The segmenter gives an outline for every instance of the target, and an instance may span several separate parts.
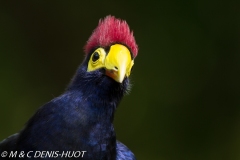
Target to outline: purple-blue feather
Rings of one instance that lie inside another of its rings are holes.
[[[116,138],[113,125],[114,113],[117,106],[120,101],[129,88],[129,81],[126,77],[123,83],[119,83],[108,77],[104,73],[102,69],[90,72],[87,72],[87,63],[90,57],[90,54],[78,69],[70,84],[64,93],[58,97],[55,98],[40,108],[28,122],[22,131],[0,143],[0,151],[8,150],[25,151],[87,151],[82,159],[86,159],[123,160],[128,160],[135,159],[131,151],[124,145],[116,141]]]

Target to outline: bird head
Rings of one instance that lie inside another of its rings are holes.
[[[130,76],[132,68],[134,64],[134,60],[137,55],[138,51],[138,47],[135,41],[133,34],[128,25],[125,21],[118,19],[112,16],[108,16],[100,21],[97,27],[93,32],[84,48],[86,54],[90,58],[88,59],[87,72],[93,72],[102,69],[104,69],[105,74],[117,82],[122,83],[125,78]]]

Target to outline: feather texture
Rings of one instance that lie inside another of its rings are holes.
[[[129,89],[129,80],[126,76],[122,83],[117,82],[105,74],[105,69],[103,68],[89,72],[87,72],[88,62],[90,60],[91,54],[87,54],[84,61],[77,70],[75,75],[64,93],[58,97],[55,98],[38,109],[36,113],[31,117],[24,128],[18,133],[11,136],[0,143],[0,153],[4,152],[17,151],[18,156],[21,151],[32,152],[29,156],[33,156],[38,151],[57,151],[61,152],[72,151],[87,151],[83,157],[79,157],[79,159],[91,160],[135,160],[133,153],[124,145],[116,140],[116,137],[113,125],[114,113],[119,103],[124,95]],[[127,27],[126,22],[114,19],[114,17],[108,16],[103,23],[101,21],[99,26],[90,39],[86,47],[86,52],[88,52],[97,45],[105,46],[118,41],[122,41],[132,49],[135,57],[137,53],[137,49],[131,33]],[[113,32],[120,28],[122,34],[126,34],[130,36],[128,42],[126,37]],[[46,157],[43,159],[64,159],[60,157]],[[113,25],[118,25],[110,29],[106,28]],[[99,33],[101,28],[103,33]],[[30,159],[25,157],[20,159]],[[107,36],[109,32],[110,37]],[[94,39],[99,38],[99,40]]]
[[[135,39],[133,35],[133,32],[131,32],[127,22],[119,19],[117,19],[113,16],[108,16],[104,19],[99,21],[99,23],[97,27],[93,32],[84,48],[86,54],[90,53],[95,47],[104,47],[102,48],[108,47],[113,44],[114,44],[118,43],[123,44],[128,47],[133,55],[134,59],[137,55],[138,51],[138,47],[136,43]]]

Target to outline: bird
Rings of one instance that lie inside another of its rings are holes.
[[[129,77],[131,73],[134,61],[138,53],[138,46],[132,31],[126,21],[111,15],[108,15],[100,20],[97,26],[93,31],[83,48],[84,56],[83,62],[80,64],[70,82],[63,93],[41,106],[32,117],[28,120],[23,129],[0,142],[0,154],[4,152],[9,153],[5,158],[0,156],[0,159],[11,159],[13,156],[18,157],[23,153],[21,159],[72,159],[99,160],[135,160],[136,158],[132,151],[125,145],[116,139],[116,135],[113,124],[115,111],[123,96],[129,92],[131,86]],[[66,155],[66,153],[75,153],[75,157],[71,157],[73,155]],[[46,156],[46,151],[52,153]],[[81,155],[82,156],[76,157],[76,153]],[[64,152],[63,156],[60,154]]]

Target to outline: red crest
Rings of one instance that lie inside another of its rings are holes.
[[[138,51],[138,47],[134,38],[133,33],[130,29],[126,21],[121,20],[117,19],[113,16],[108,16],[104,19],[99,21],[99,23],[97,27],[93,32],[89,39],[88,39],[87,43],[84,48],[86,54],[88,54],[93,48],[98,47],[107,47],[113,44],[119,43],[120,44],[126,45],[130,50],[133,55],[134,59],[137,55]]]

